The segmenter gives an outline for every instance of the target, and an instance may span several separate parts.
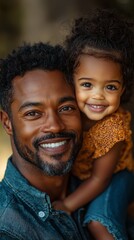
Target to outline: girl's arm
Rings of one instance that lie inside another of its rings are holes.
[[[103,156],[95,160],[94,163],[91,177],[83,182],[73,193],[68,196],[62,201],[60,203],[60,201],[54,204],[54,208],[57,209],[65,210],[66,212],[70,213],[83,206],[89,202],[97,196],[102,192],[103,192],[108,185],[110,181],[116,166],[121,154],[122,147],[124,142],[123,141],[115,144],[111,150]]]

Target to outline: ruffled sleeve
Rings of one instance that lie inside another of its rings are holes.
[[[95,159],[104,155],[118,142],[123,141],[130,137],[131,131],[130,131],[128,126],[127,125],[130,120],[131,119],[126,119],[131,117],[127,111],[126,114],[122,114],[121,112],[117,112],[107,117],[100,121],[96,124],[90,130],[90,136],[92,139],[95,149],[94,153],[92,157]]]

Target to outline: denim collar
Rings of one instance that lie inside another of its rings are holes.
[[[13,164],[12,165],[11,156],[8,160],[7,166],[5,174],[3,181],[7,186],[8,184],[9,191],[12,191],[17,198],[21,201],[22,201],[40,218],[44,221],[52,210],[49,196],[45,193],[40,191],[32,186],[21,174]]]

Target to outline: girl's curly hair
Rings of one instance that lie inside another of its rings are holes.
[[[131,96],[132,88],[134,73],[134,63],[133,59],[134,55],[134,43],[133,20],[130,21],[123,16],[119,15],[115,10],[101,9],[97,9],[86,17],[79,18],[75,20],[71,33],[67,37],[65,43],[65,48],[67,52],[68,60],[68,75],[69,79],[73,82],[73,74],[75,70],[79,63],[79,59],[81,54],[85,53],[93,56],[103,58],[107,58],[120,63],[121,65],[125,90],[121,100],[123,102],[127,102]]]

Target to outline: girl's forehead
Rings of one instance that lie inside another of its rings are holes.
[[[97,48],[92,47],[88,46],[86,46],[82,49],[81,54],[81,55],[86,54],[86,55],[93,56],[97,58],[105,58],[113,60],[113,61],[120,62],[122,58],[121,52],[119,51],[117,51],[113,49],[109,49],[109,50]]]

